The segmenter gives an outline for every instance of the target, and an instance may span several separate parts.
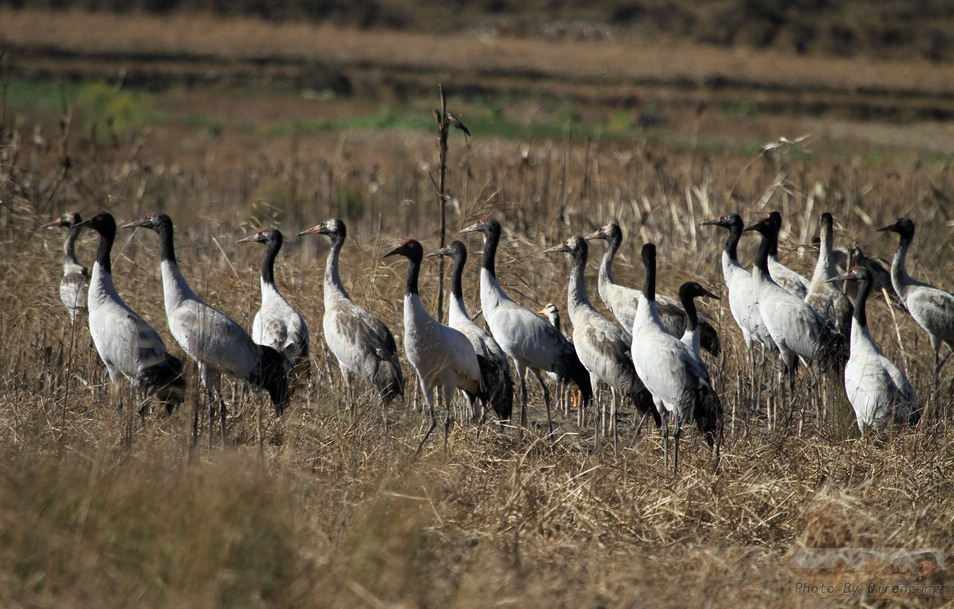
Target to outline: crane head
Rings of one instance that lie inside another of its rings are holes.
[[[60,227],[71,228],[72,226],[80,224],[82,221],[80,214],[76,212],[66,212],[58,219],[42,226],[39,228],[47,228]]]
[[[485,234],[489,234],[494,232],[499,233],[501,229],[499,222],[493,218],[486,217],[479,220],[472,225],[465,228],[460,231],[461,234],[472,232],[481,232]]]
[[[122,228],[132,228],[143,227],[158,231],[162,225],[167,225],[171,226],[172,222],[168,215],[162,212],[158,211],[148,214],[140,220],[122,226]]]
[[[602,239],[608,241],[621,241],[622,237],[622,232],[618,223],[614,221],[603,226],[593,233],[585,237],[584,240]]]
[[[449,256],[455,259],[466,257],[466,250],[464,245],[460,240],[455,240],[448,245],[441,249],[427,254],[425,257]]]
[[[913,238],[915,230],[914,222],[905,217],[900,218],[893,224],[877,229],[878,232],[885,231],[898,233],[902,238],[911,239]]]
[[[712,293],[706,289],[700,284],[694,281],[689,281],[682,284],[679,290],[679,294],[681,302],[684,298],[689,298],[704,297],[719,300],[719,296]]]
[[[703,226],[709,225],[722,227],[725,228],[731,228],[734,226],[743,227],[743,222],[741,216],[736,213],[726,213],[716,220],[709,220],[702,223]]]
[[[297,236],[302,236],[312,234],[322,234],[332,236],[336,236],[341,239],[345,238],[347,233],[345,223],[340,219],[336,218],[332,218],[326,220],[315,226],[306,230],[299,232]]]
[[[396,255],[400,255],[405,257],[414,262],[420,262],[423,258],[423,250],[421,244],[417,241],[413,239],[406,239],[402,244],[384,255],[385,258]]]
[[[268,244],[268,243],[277,241],[280,246],[283,238],[281,232],[276,229],[269,228],[258,232],[254,235],[238,240],[238,243],[254,242]]]

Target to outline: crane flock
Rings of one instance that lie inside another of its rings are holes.
[[[526,372],[536,375],[542,390],[549,434],[554,434],[549,395],[543,372],[576,386],[581,397],[577,424],[586,426],[586,409],[599,385],[610,387],[611,411],[597,415],[596,446],[602,433],[611,433],[617,451],[617,399],[631,400],[638,415],[651,416],[662,431],[666,478],[669,474],[669,418],[675,423],[672,475],[677,475],[682,426],[694,422],[718,458],[723,432],[723,407],[705,358],[720,354],[720,337],[710,322],[698,318],[695,297],[719,298],[694,280],[680,286],[679,301],[656,294],[656,244],[642,246],[643,282],[641,291],[613,282],[612,265],[622,241],[622,230],[615,221],[586,236],[574,236],[544,252],[568,253],[571,264],[567,287],[567,310],[572,326],[572,343],[556,327],[509,296],[498,282],[494,263],[503,228],[495,218],[484,218],[459,232],[483,234],[484,245],[479,276],[480,308],[489,333],[468,315],[461,280],[468,252],[460,240],[427,255],[453,258],[447,326],[427,312],[417,288],[425,254],[420,242],[410,238],[384,256],[404,256],[408,261],[404,299],[403,348],[420,384],[430,421],[418,450],[437,426],[434,390],[439,389],[445,405],[445,444],[451,404],[459,390],[467,396],[474,419],[483,420],[489,407],[503,423],[511,420],[515,383],[507,358],[512,361],[520,386],[519,436],[528,425]],[[764,354],[777,352],[791,392],[794,388],[796,357],[805,365],[837,361],[862,435],[888,423],[913,424],[919,418],[914,392],[903,372],[883,355],[867,330],[866,303],[874,281],[871,268],[860,264],[837,276],[831,214],[821,214],[819,255],[811,281],[782,266],[777,257],[781,215],[775,212],[745,228],[740,215],[731,213],[703,223],[729,230],[720,258],[730,312],[744,339],[755,389],[753,346],[760,344]],[[279,417],[289,403],[289,376],[307,376],[311,350],[306,319],[279,293],[273,267],[284,238],[277,229],[266,229],[238,242],[258,242],[267,246],[260,274],[261,302],[250,335],[224,313],[203,302],[188,285],[175,258],[172,219],[156,211],[122,228],[148,228],[157,233],[165,310],[170,333],[195,363],[209,399],[209,445],[217,416],[225,444],[227,409],[219,387],[222,372],[267,391]],[[183,399],[185,380],[181,360],[168,353],[160,334],[122,300],[113,283],[110,255],[117,222],[105,211],[84,221],[73,211],[45,227],[68,227],[60,295],[73,322],[85,308],[94,344],[109,373],[117,408],[124,404],[118,383],[125,377],[145,398],[155,395],[170,413]],[[339,366],[352,419],[356,400],[351,380],[354,374],[371,384],[381,401],[387,428],[389,403],[405,394],[405,383],[395,337],[384,323],[353,302],[339,276],[340,253],[347,234],[345,222],[333,217],[297,235],[324,234],[331,240],[323,280],[323,338]],[[942,344],[954,351],[954,294],[910,278],[904,264],[914,236],[914,222],[904,217],[879,230],[895,232],[901,239],[891,267],[891,282],[903,305],[929,336],[933,351],[935,384],[948,355],[940,359]],[[601,314],[588,298],[585,277],[589,239],[608,242],[598,273],[599,296],[618,324]],[[91,277],[76,258],[75,243],[82,227],[99,233],[99,245]],[[746,231],[760,232],[761,239],[751,272],[742,266],[736,250]],[[839,336],[850,345],[850,357],[839,361]],[[198,437],[198,408],[193,419],[193,438]],[[837,281],[853,288],[846,298]]]

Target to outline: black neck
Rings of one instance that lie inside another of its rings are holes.
[[[698,317],[694,297],[688,293],[686,289],[682,288],[680,290],[680,301],[686,313],[687,321],[686,331],[693,332],[698,328]]]
[[[418,295],[418,280],[421,263],[421,258],[408,256],[409,261],[406,278],[406,282],[405,295]]]
[[[642,256],[644,265],[644,279],[642,292],[646,299],[651,302],[655,301],[656,279],[656,255],[655,248],[644,247]]]
[[[854,321],[859,327],[863,328],[867,327],[866,308],[866,302],[872,288],[872,281],[870,277],[864,277],[858,281],[858,287],[856,297],[853,303],[853,317]]]
[[[573,252],[573,261],[570,278],[570,294],[576,293],[581,301],[586,301],[585,276],[585,271],[588,255],[588,247],[585,241],[580,239],[576,247]]]
[[[773,240],[770,235],[762,233],[760,242],[755,259],[755,265],[765,276],[769,276],[768,263],[768,258],[772,249],[772,244]]]
[[[173,226],[170,220],[167,219],[160,223],[156,229],[160,243],[160,257],[161,261],[167,261],[176,264],[176,260],[174,246]]]
[[[282,246],[282,242],[280,238],[272,238],[267,241],[267,247],[265,255],[262,262],[261,273],[262,281],[268,284],[274,285],[274,262],[278,253]]]
[[[463,300],[462,285],[462,274],[467,254],[462,248],[454,250],[453,259],[453,263],[451,281],[451,292],[454,297],[460,300]]]
[[[100,236],[96,257],[96,262],[103,272],[111,275],[111,253],[116,231],[114,222],[112,226],[101,226],[96,229]]]
[[[729,227],[729,235],[726,242],[724,250],[731,261],[738,262],[737,250],[737,246],[740,240],[743,230],[743,226],[738,222],[733,222]]]
[[[485,240],[484,249],[482,257],[482,267],[488,271],[492,277],[496,278],[495,267],[495,257],[500,235],[499,228],[485,233]]]

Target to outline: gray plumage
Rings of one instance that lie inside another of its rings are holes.
[[[853,309],[851,303],[842,291],[829,281],[836,273],[832,258],[833,246],[833,218],[830,213],[826,212],[821,215],[819,233],[819,254],[805,300],[830,326],[837,333],[844,337],[846,343],[849,336]]]
[[[283,235],[278,229],[268,228],[250,237],[239,240],[239,243],[250,242],[262,243],[266,245],[266,251],[262,263],[260,280],[261,292],[261,306],[254,317],[252,329],[252,338],[255,343],[268,346],[282,353],[287,359],[290,371],[294,370],[297,377],[307,372],[310,349],[310,339],[307,325],[300,313],[290,305],[277,288],[274,277],[274,262],[283,242]]]
[[[587,237],[586,240],[601,239],[607,241],[607,249],[602,259],[598,277],[598,291],[603,302],[617,320],[622,328],[628,333],[632,326],[640,293],[638,289],[631,288],[615,283],[613,276],[613,262],[622,242],[622,230],[616,222],[611,222]],[[681,337],[685,330],[686,320],[685,312],[677,300],[663,295],[657,295],[657,308],[661,321],[667,332],[676,337]],[[701,321],[701,343],[703,348],[713,355],[719,355],[721,346],[717,332],[708,322]]]
[[[550,395],[541,375],[541,371],[553,371],[572,380],[579,387],[584,404],[592,400],[592,389],[588,372],[580,361],[572,345],[557,329],[534,313],[513,301],[503,290],[497,281],[495,270],[495,256],[502,228],[495,219],[485,218],[460,232],[483,232],[485,244],[480,271],[480,295],[482,312],[493,336],[503,350],[513,360],[521,386],[521,407],[520,426],[526,426],[526,391],[525,374],[528,369],[536,376],[543,391],[548,420],[552,430],[552,421],[550,417]]]
[[[934,354],[936,380],[944,361],[939,359],[939,352],[942,344],[947,345],[949,351],[954,351],[954,294],[943,290],[921,281],[911,278],[906,269],[906,258],[914,236],[915,228],[913,221],[907,218],[900,218],[893,224],[878,230],[894,232],[899,235],[899,245],[892,262],[891,271],[891,279],[895,291],[913,318],[928,334]]]
[[[347,234],[346,224],[341,220],[336,218],[327,220],[307,230],[298,235],[321,234],[329,236],[331,243],[327,257],[323,282],[324,313],[323,318],[323,334],[329,349],[337,359],[353,412],[354,402],[350,375],[355,374],[374,385],[386,407],[394,399],[404,393],[404,379],[393,335],[384,323],[353,302],[340,280],[339,271],[340,252]]]
[[[509,420],[512,414],[513,402],[513,382],[510,372],[510,366],[506,355],[494,338],[474,322],[469,315],[463,298],[462,283],[462,272],[467,259],[467,250],[461,241],[455,240],[443,249],[431,253],[426,256],[450,256],[453,262],[451,273],[451,287],[448,308],[448,325],[464,334],[471,343],[477,356],[481,371],[482,382],[488,393],[487,401],[500,420]]]
[[[176,261],[174,246],[174,230],[171,218],[162,212],[153,212],[138,221],[125,225],[124,228],[145,227],[157,233],[160,245],[160,265],[164,297],[164,305],[170,332],[186,353],[197,363],[203,385],[211,398],[209,410],[209,446],[217,404],[222,440],[225,444],[225,422],[227,411],[219,386],[221,374],[225,373],[247,382],[253,387],[267,390],[277,414],[281,415],[288,402],[287,364],[283,355],[270,347],[256,344],[244,329],[222,312],[210,306],[197,296],[184,278]],[[194,422],[194,438],[196,433],[198,410]]]
[[[851,331],[850,356],[845,366],[844,379],[846,394],[854,410],[860,432],[864,434],[870,429],[879,427],[886,423],[911,424],[916,422],[918,417],[913,389],[905,375],[894,363],[884,356],[870,335],[866,317],[866,301],[871,290],[873,281],[870,271],[863,267],[854,267],[848,273],[832,278],[830,282],[846,280],[858,285],[858,294],[854,301],[853,317]]]
[[[610,424],[615,446],[617,441],[616,428],[617,395],[630,399],[643,416],[652,414],[658,425],[659,417],[650,395],[636,372],[630,351],[630,336],[595,309],[587,296],[584,276],[588,251],[586,241],[580,236],[574,236],[559,246],[546,250],[546,252],[564,252],[570,256],[572,263],[567,292],[567,310],[573,325],[573,344],[583,366],[589,371],[591,383],[595,388],[600,381],[610,386],[612,394],[612,405],[610,415]]]
[[[99,245],[88,294],[89,328],[95,347],[109,374],[117,410],[121,410],[123,403],[120,383],[124,377],[146,397],[155,395],[170,413],[184,398],[185,380],[182,374],[182,364],[179,359],[169,354],[163,341],[157,331],[125,303],[116,290],[111,273],[111,251],[116,231],[116,222],[109,213],[100,213],[77,225],[91,228],[99,234]],[[144,415],[144,401],[139,413]]]

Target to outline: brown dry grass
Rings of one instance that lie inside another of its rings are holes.
[[[361,396],[362,419],[349,425],[337,373],[320,344],[320,258],[314,241],[292,239],[277,271],[281,288],[311,324],[315,342],[314,374],[280,425],[269,417],[264,464],[256,461],[254,409],[261,401],[238,390],[228,433],[234,447],[188,457],[188,407],[169,419],[149,417],[144,425],[116,416],[107,405],[103,371],[81,326],[72,337],[57,295],[60,235],[33,229],[66,208],[109,209],[123,222],[162,207],[177,221],[180,263],[196,291],[248,327],[258,301],[257,248],[233,244],[265,215],[291,234],[333,214],[347,218],[354,236],[345,246],[343,275],[352,295],[400,333],[403,264],[386,265],[379,256],[399,239],[412,235],[431,249],[438,240],[431,173],[437,152],[431,135],[408,133],[348,132],[267,139],[232,132],[215,141],[192,135],[172,144],[157,132],[98,141],[74,134],[67,147],[73,163],[64,176],[59,133],[22,131],[2,151],[0,297],[0,602],[1,606],[306,607],[802,606],[808,599],[794,596],[787,552],[792,547],[942,547],[950,557],[954,444],[948,393],[933,401],[945,418],[926,417],[917,429],[879,440],[856,440],[840,390],[831,389],[839,414],[820,421],[807,405],[808,380],[802,379],[794,408],[804,416],[782,431],[767,432],[761,415],[746,415],[742,343],[723,301],[707,310],[721,331],[726,355],[710,364],[732,419],[718,474],[697,434],[687,433],[679,479],[664,485],[659,435],[644,434],[619,453],[590,451],[591,433],[558,416],[561,439],[551,446],[541,439],[539,394],[535,394],[529,438],[519,445],[507,434],[456,426],[444,452],[438,439],[416,461],[409,458],[421,432],[411,393],[387,434],[370,396]],[[565,265],[539,254],[543,247],[616,217],[628,231],[616,280],[638,285],[637,252],[643,240],[660,245],[661,290],[670,294],[688,276],[721,287],[717,257],[722,237],[692,224],[732,209],[753,220],[759,197],[784,175],[768,206],[782,209],[789,227],[784,247],[788,262],[807,273],[812,255],[796,247],[810,238],[820,211],[830,209],[842,225],[838,243],[860,242],[870,254],[890,255],[896,242],[871,230],[904,213],[919,222],[911,273],[950,289],[952,176],[946,163],[801,160],[784,152],[752,160],[727,153],[672,149],[639,141],[577,143],[481,141],[451,141],[449,227],[456,228],[491,212],[510,229],[500,255],[500,281],[518,301],[538,308],[548,301],[564,303]],[[114,251],[114,272],[120,293],[166,336],[153,234],[123,233]],[[888,357],[906,363],[922,405],[930,401],[930,356],[924,334],[899,311],[903,355],[884,301],[871,303],[871,328]],[[434,266],[425,266],[423,290],[434,300]],[[79,257],[89,262],[93,239],[83,239]],[[912,599],[905,604],[939,606],[943,600]],[[476,286],[473,263],[465,285]]]

